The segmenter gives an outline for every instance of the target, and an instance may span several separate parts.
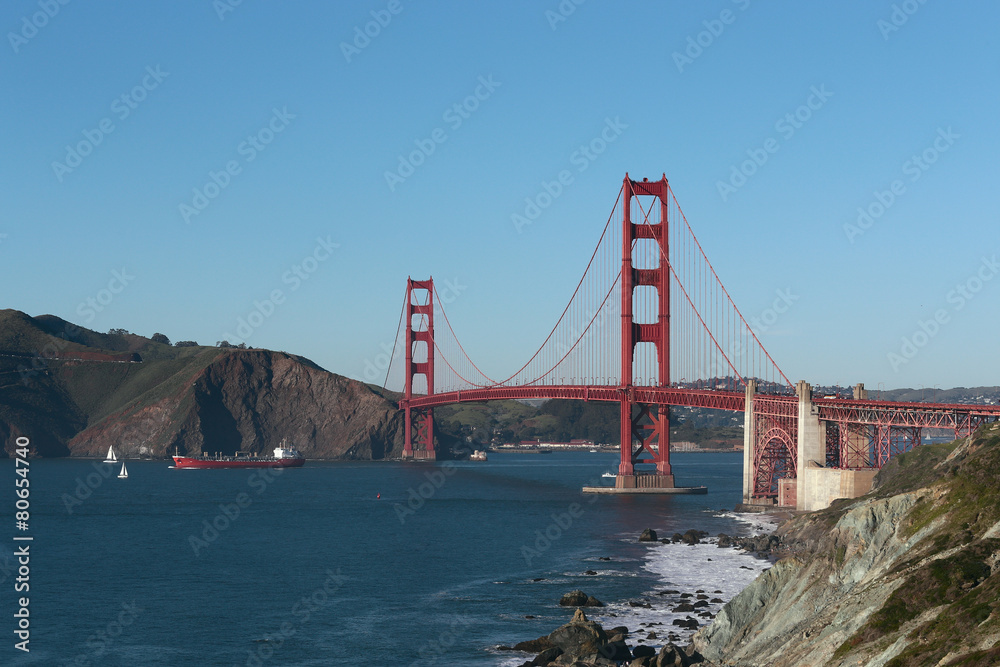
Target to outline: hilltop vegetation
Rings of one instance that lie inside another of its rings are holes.
[[[517,401],[497,401],[484,404],[470,403],[435,408],[435,418],[439,431],[458,442],[465,442],[479,448],[489,444],[535,440],[563,442],[576,438],[617,445],[620,441],[619,405],[615,403],[556,399],[546,401],[538,407]],[[671,433],[673,441],[690,441],[705,447],[731,448],[734,444],[743,442],[741,412],[676,407],[671,409]]]

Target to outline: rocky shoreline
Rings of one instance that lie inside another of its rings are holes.
[[[496,651],[527,654],[522,662],[505,661],[504,664],[532,667],[558,666],[599,667],[628,665],[632,667],[685,667],[696,664],[713,667],[690,643],[693,633],[711,622],[722,607],[739,591],[730,586],[728,591],[705,585],[688,591],[677,587],[653,591],[637,599],[630,599],[614,605],[615,609],[581,590],[568,591],[559,601],[559,606],[575,608],[572,620],[546,635],[496,647]],[[769,567],[783,548],[780,538],[773,534],[760,534],[752,536],[733,536],[723,533],[712,537],[705,531],[693,529],[662,538],[652,529],[646,529],[638,538],[639,542],[663,546],[677,559],[700,559],[719,564],[718,549],[731,554],[751,554]],[[624,615],[621,607],[637,611],[649,610],[650,617],[643,621],[613,625]],[[734,561],[723,568],[747,570],[744,574],[745,585],[750,582],[751,567]],[[716,558],[709,556],[714,549]]]

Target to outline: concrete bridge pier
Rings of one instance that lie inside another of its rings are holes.
[[[819,419],[819,412],[812,400],[812,387],[807,383],[801,380],[795,388],[799,399],[795,509],[806,511],[812,511],[826,508],[837,498],[855,498],[870,491],[877,469],[869,467],[862,469],[826,468],[826,438],[827,422]],[[867,392],[860,383],[854,387],[854,399],[867,399]]]

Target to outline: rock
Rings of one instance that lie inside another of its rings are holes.
[[[598,574],[596,571],[592,570],[587,570],[583,573],[586,575],[590,576],[594,576]]]
[[[575,607],[586,606],[588,595],[582,591],[576,590],[563,595],[559,603],[560,606],[573,606]]]
[[[720,533],[717,537],[718,540],[717,545],[720,548],[728,548],[734,546],[734,542],[730,536],[724,533]]]
[[[532,640],[528,640],[517,643],[513,646],[513,650],[526,652],[529,653],[537,653],[553,647],[555,645],[545,636]]]
[[[656,655],[656,651],[653,647],[647,646],[637,646],[632,650],[633,658],[651,657]]]
[[[613,560],[609,557],[599,557],[599,560],[604,561],[610,561]]]
[[[535,582],[545,581],[545,578],[533,578],[532,581]]]
[[[683,542],[690,545],[700,544],[703,537],[707,537],[708,533],[692,529],[685,532],[684,534],[680,536]]]
[[[639,542],[651,542],[657,540],[657,536],[656,531],[650,528],[646,528],[642,533],[639,538]]]
[[[703,591],[698,591],[696,597],[699,600],[704,600],[708,599],[708,596],[703,593]]]
[[[607,632],[612,636],[620,634],[624,637],[627,637],[629,634],[629,629],[625,626],[616,626]]]
[[[672,613],[679,613],[692,612],[696,610],[693,604],[687,603],[682,603],[672,609]]]
[[[569,657],[574,657],[595,654],[608,643],[608,638],[602,627],[598,623],[591,621],[585,622],[571,622],[553,631],[547,638],[551,646],[557,646]]]
[[[574,613],[573,618],[572,616],[571,622],[575,623],[578,622],[587,622],[588,620],[582,609],[577,608]]]
[[[688,667],[696,662],[696,660],[691,657],[680,648],[672,643],[669,643],[662,647],[657,658],[657,667]]]
[[[710,604],[705,600],[704,599],[696,602],[692,605],[695,609],[707,607]]]
[[[647,608],[652,608],[652,606],[649,602],[641,601],[629,601],[628,603],[630,607]]]
[[[724,602],[722,599],[718,598],[712,598],[709,602],[716,604],[723,604]]]
[[[613,641],[604,646],[599,653],[603,657],[612,661],[616,664],[625,661],[631,661],[633,656],[630,650],[624,641]]]
[[[653,640],[658,638],[656,633],[654,632],[649,632],[646,637],[647,640]]]
[[[603,602],[592,596],[588,596],[585,606],[590,607],[601,607],[605,606]]]
[[[558,647],[553,647],[539,653],[529,664],[532,667],[539,667],[548,665],[563,654],[563,650]]]

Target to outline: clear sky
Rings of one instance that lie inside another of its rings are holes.
[[[776,361],[793,380],[888,387],[1000,385],[1000,278],[997,191],[1000,119],[1000,5],[988,2],[608,2],[269,2],[246,0],[120,3],[10,0],[0,5],[0,117],[3,129],[0,156],[0,307],[58,316],[100,331],[116,328],[209,344],[236,334],[239,320],[262,308],[247,344],[304,354],[329,370],[359,378],[395,333],[407,275],[452,281],[457,296],[447,310],[466,349],[490,373],[514,372],[539,345],[568,299],[611,210],[623,177],[666,177],[720,276]],[[518,231],[511,218],[566,168],[574,180],[535,220]],[[575,151],[600,136],[609,121],[617,128],[602,154],[583,159]],[[780,293],[793,295],[784,313],[768,313]],[[419,149],[415,167],[399,164]],[[280,304],[265,303],[279,289]]]

